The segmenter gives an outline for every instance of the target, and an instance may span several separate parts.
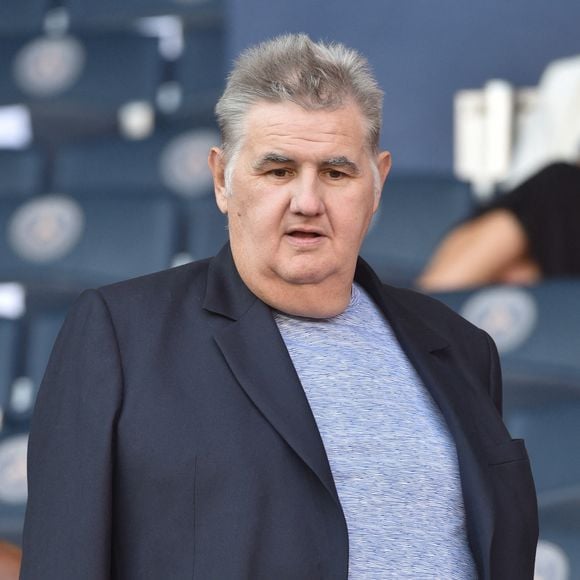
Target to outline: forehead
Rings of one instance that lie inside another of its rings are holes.
[[[307,110],[293,103],[274,103],[262,102],[253,106],[246,115],[242,151],[251,155],[259,155],[267,151],[272,151],[288,154],[297,159],[319,155],[324,157],[346,155],[358,158],[367,152],[365,121],[357,105],[349,104],[334,110]]]

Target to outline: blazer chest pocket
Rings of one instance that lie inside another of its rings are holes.
[[[486,454],[488,462],[488,465],[492,466],[505,464],[519,461],[528,460],[528,456],[523,439],[514,439],[492,446],[486,448]]]

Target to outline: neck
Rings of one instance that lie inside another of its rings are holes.
[[[261,285],[256,279],[247,279],[241,274],[244,281],[250,290],[261,300],[272,308],[291,315],[312,318],[329,318],[344,312],[351,300],[352,286],[352,278],[342,283],[331,281],[314,284],[290,284],[283,282],[269,282]]]

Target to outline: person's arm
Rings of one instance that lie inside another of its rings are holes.
[[[96,291],[88,291],[82,295],[68,316],[56,342],[38,397],[33,418],[28,451],[28,478],[29,496],[23,538],[22,580],[104,580],[111,577],[112,479],[115,459],[114,446],[115,425],[122,401],[122,372],[119,350],[111,316],[100,294]]]
[[[17,546],[5,541],[0,541],[0,580],[18,580],[20,567],[21,555],[21,551]]]
[[[416,283],[425,291],[432,292],[460,290],[493,283],[519,283],[524,284],[536,282],[540,277],[539,266],[530,258],[526,233],[518,220],[513,213],[505,209],[494,209],[456,227],[447,234],[435,250],[428,264]]]

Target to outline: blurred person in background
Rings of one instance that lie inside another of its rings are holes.
[[[532,577],[538,532],[536,495],[523,441],[513,440],[501,420],[501,380],[497,352],[490,337],[430,297],[384,285],[358,255],[390,168],[390,153],[378,150],[383,96],[362,55],[340,44],[315,43],[304,35],[285,35],[246,50],[238,60],[216,109],[223,144],[209,153],[217,205],[228,217],[230,242],[213,258],[84,293],[71,311],[58,337],[36,404],[29,445],[29,496],[24,533],[22,580],[271,579],[282,580],[420,578],[527,580]]]
[[[10,543],[0,540],[0,580],[18,580],[19,576],[21,557],[21,550],[16,546]]]
[[[500,196],[471,219],[455,228],[443,239],[417,283],[420,288],[426,291],[440,291],[459,290],[494,283],[523,284],[533,284],[545,278],[580,276],[580,164],[554,163],[540,171],[511,191]]]

